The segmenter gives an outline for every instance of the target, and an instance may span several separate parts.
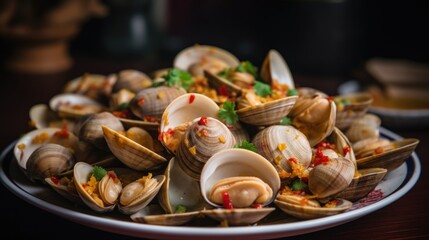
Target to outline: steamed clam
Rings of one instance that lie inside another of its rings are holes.
[[[83,95],[78,94],[66,93],[62,93],[64,94],[59,94],[55,96],[50,100],[49,105],[51,109],[55,112],[57,112],[60,117],[69,118],[79,118],[84,115],[89,114],[95,113],[102,112],[105,107],[98,102],[90,98]]]

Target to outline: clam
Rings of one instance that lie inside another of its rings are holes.
[[[118,208],[122,213],[130,215],[135,213],[147,206],[157,194],[166,178],[164,175],[158,175],[152,178],[151,174],[148,174],[148,176],[145,176],[133,182],[126,185],[122,190],[119,200]]]
[[[345,134],[350,141],[353,142],[358,142],[358,141],[370,138],[378,138],[379,136],[379,128],[381,124],[381,121],[379,117],[375,115],[371,114],[365,114],[365,115],[359,118],[353,119],[350,126],[345,132]]]
[[[128,106],[131,101],[135,96],[135,93],[130,91],[131,90],[124,89],[122,89],[117,92],[111,95],[110,100],[110,108],[114,110],[118,110],[119,109],[124,108],[124,106]]]
[[[258,203],[265,207],[274,200],[276,194],[280,187],[280,179],[274,166],[266,159],[260,155],[251,151],[243,149],[239,149],[233,148],[220,151],[213,155],[206,163],[201,173],[200,184],[202,196],[211,205],[215,207],[222,207],[219,203],[214,202],[211,196],[212,191],[216,191],[214,188],[225,182],[219,182],[222,180],[229,179],[225,186],[219,186],[229,193],[232,203],[248,203],[239,207],[250,207],[249,202],[251,205],[259,197],[264,195],[263,200],[265,201]],[[245,184],[240,185],[243,187],[235,188],[233,183],[239,183],[239,187],[242,180]],[[250,176],[251,180],[246,183]],[[266,188],[267,184],[270,191]]]
[[[29,112],[29,116],[31,121],[31,124],[38,129],[46,128],[51,127],[58,128],[62,128],[66,127],[68,129],[73,129],[74,127],[74,122],[67,119],[62,119],[45,104],[38,104],[33,106],[32,106]]]
[[[96,100],[101,100],[107,96],[111,93],[112,87],[117,78],[108,77],[104,76],[106,75],[85,73],[85,74],[72,80],[67,83],[64,89],[64,93],[72,93],[77,94],[84,95]]]
[[[242,91],[243,87],[238,85],[227,79],[217,75],[216,74],[209,71],[204,71],[204,75],[207,79],[209,84],[212,88],[217,89],[224,86],[228,91],[230,93],[234,93],[237,95],[241,94],[241,89]]]
[[[340,158],[329,159],[329,161],[325,163],[319,164],[315,166],[310,171],[308,177],[308,183],[309,189],[314,195],[320,199],[327,198],[336,194],[342,191],[349,186],[355,174],[355,165],[352,160],[346,158],[338,157]]]
[[[195,76],[202,76],[204,69],[214,74],[226,68],[233,67],[237,66],[239,63],[238,59],[233,55],[225,50],[217,47],[205,45],[197,45],[186,48],[177,54],[174,60],[173,66],[180,69],[185,70],[189,72]]]
[[[168,214],[164,214],[162,210],[159,206],[155,205],[149,205],[140,211],[130,216],[134,222],[150,224],[154,225],[173,226],[178,226],[183,225],[190,221],[199,215],[201,213],[198,211],[188,212],[182,213]]]
[[[137,93],[143,89],[148,88],[152,85],[152,80],[144,73],[137,70],[129,69],[119,71],[116,83],[113,86],[112,91],[116,93],[117,92],[123,89],[125,89],[135,93]]]
[[[311,146],[314,146],[329,135],[330,135],[333,130],[335,126],[336,112],[336,107],[334,102],[326,98],[321,95],[315,95],[311,97],[300,97],[296,103],[293,107],[288,116],[292,119],[292,125],[301,131],[307,137],[309,142]]]
[[[160,139],[162,143],[170,152],[175,153],[183,136],[191,121],[201,116],[216,118],[219,111],[219,106],[211,99],[203,95],[194,93],[188,93],[177,98],[169,104],[162,115],[160,127]]]
[[[47,177],[57,176],[61,173],[66,171],[72,168],[76,160],[73,154],[69,149],[57,144],[46,144],[39,147],[32,152],[28,159],[26,163],[26,174],[30,180],[39,180],[43,181]]]
[[[158,167],[167,161],[164,157],[151,150],[128,137],[118,132],[113,129],[106,126],[102,126],[102,130],[106,141],[111,152],[123,163],[129,167],[136,170],[146,170]]]
[[[276,124],[279,124],[282,119],[289,113],[295,104],[298,98],[297,96],[290,96],[288,97],[282,98],[264,103],[255,105],[252,105],[238,109],[236,112],[240,120],[244,122],[252,125],[261,126],[268,126]]]
[[[102,113],[93,114],[85,117],[80,126],[79,132],[78,136],[81,141],[87,142],[93,145],[102,150],[106,150],[108,149],[105,138],[103,133],[102,126],[107,126],[112,129],[116,131],[123,131],[124,129],[122,124],[112,113],[108,112],[100,112]]]
[[[207,204],[202,197],[199,182],[185,173],[182,169],[178,164],[176,159],[172,158],[169,162],[168,166],[165,170],[166,179],[158,195],[158,199],[161,206],[167,214],[171,214],[175,213],[179,205],[185,207],[187,212],[192,212],[199,211],[206,208],[210,208],[210,205]]]
[[[97,212],[106,212],[113,211],[116,205],[117,200],[122,190],[122,184],[113,171],[109,171],[100,181],[95,180],[95,177],[93,177],[93,171],[94,167],[86,163],[82,162],[79,162],[74,165],[74,169],[73,173],[75,186],[78,193],[80,197],[85,204],[92,209]]]
[[[228,210],[226,209],[220,209],[202,210],[201,213],[211,218],[220,222],[226,221],[229,225],[248,225],[253,224],[258,222],[276,209],[272,207],[265,207],[263,208],[241,208]]]
[[[73,182],[73,177],[72,179],[66,178],[68,177],[63,177],[59,179],[55,177],[47,177],[46,179],[45,177],[45,182],[52,187],[52,189],[56,191],[59,194],[73,203],[80,203],[81,201]]]
[[[224,149],[232,148],[235,144],[235,139],[232,133],[223,123],[216,119],[209,117],[202,117],[195,119],[185,132],[184,138],[181,142],[177,152],[177,160],[179,164],[185,172],[195,179],[199,179],[202,168],[209,158],[214,154]]]
[[[373,150],[373,154],[369,156],[361,158],[357,157],[356,163],[359,169],[370,168],[374,167],[385,168],[389,171],[393,170],[402,165],[405,161],[411,154],[419,143],[418,139],[411,138],[402,139],[393,141],[389,144],[391,147],[390,149],[384,150],[377,147]],[[377,154],[377,149],[380,150]]]
[[[315,95],[319,95],[326,98],[329,97],[327,94],[317,89],[312,88],[308,87],[301,87],[297,89],[300,97],[304,97],[309,98],[313,97]]]
[[[70,132],[64,129],[54,128],[43,128],[34,130],[27,133],[18,140],[14,147],[14,155],[17,161],[18,165],[22,170],[26,169],[27,162],[30,156],[35,150],[44,145],[49,143],[53,143],[61,145],[68,149],[73,149],[74,152],[77,152],[79,147],[78,140],[76,136]]]
[[[335,102],[337,106],[336,119],[336,124],[335,124],[338,128],[343,130],[351,126],[352,121],[357,118],[362,117],[367,111],[369,107],[373,100],[372,96],[368,93],[353,93],[353,94],[337,96],[334,98],[334,102]]]
[[[57,112],[60,117],[69,118],[78,118],[84,115],[88,114],[97,113],[103,111],[104,106],[92,99],[86,96],[77,94],[68,93],[64,93],[55,96],[50,100],[49,105],[51,109],[55,112]]]
[[[338,214],[347,210],[352,206],[352,202],[342,199],[334,199],[329,202],[323,206],[315,199],[308,199],[307,197],[299,195],[279,195],[275,201],[275,205],[279,207],[282,211],[290,215],[300,219],[311,219],[324,217]]]
[[[353,179],[349,186],[335,196],[336,198],[340,198],[345,199],[352,202],[356,201],[368,195],[380,182],[387,173],[387,169],[381,168],[368,168],[366,169],[360,169],[357,174],[353,177]]]
[[[146,117],[161,118],[162,115],[167,106],[176,98],[187,93],[184,89],[180,88],[161,86],[162,87],[150,88],[144,89],[138,92],[130,104],[130,108],[133,113],[141,119],[143,119]]]
[[[268,83],[277,82],[281,84],[287,85],[291,89],[295,89],[294,81],[291,74],[288,66],[286,62],[279,52],[273,49],[271,49],[265,58],[261,68],[261,74],[260,72],[261,77],[264,81]]]
[[[276,168],[280,175],[284,171],[291,175],[294,166],[289,159],[293,158],[297,160],[304,170],[311,164],[312,152],[310,144],[304,134],[292,126],[275,125],[266,128],[257,133],[252,142],[257,149],[258,153],[270,161]]]

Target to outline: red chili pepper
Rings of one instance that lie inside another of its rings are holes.
[[[224,85],[221,86],[217,89],[219,94],[219,95],[224,96],[229,96],[229,92],[226,86]]]
[[[63,125],[65,126],[60,130],[55,132],[54,135],[54,136],[59,137],[66,139],[69,137],[69,133],[67,129],[67,125]]]
[[[328,96],[330,97],[326,97],[327,100],[331,102],[334,101],[334,97],[332,96]]]
[[[158,136],[158,141],[161,141],[162,143],[164,132],[160,132]]]
[[[114,173],[110,172],[109,171],[108,176],[114,180],[116,180],[116,175]]]
[[[189,97],[189,104],[192,104],[195,99],[195,95],[193,94],[192,93]]]
[[[138,101],[138,106],[142,106],[144,104],[145,100],[144,98],[140,98]]]
[[[50,178],[52,182],[54,182],[57,186],[60,182],[60,180],[59,179],[55,177],[52,177]]]
[[[343,151],[343,155],[346,156],[349,152],[350,154],[350,147],[348,146],[344,146]]]
[[[256,203],[254,203],[250,206],[253,208],[254,208],[258,209],[263,207],[262,204]]]
[[[223,192],[222,195],[223,203],[223,207],[226,209],[233,209],[233,207],[232,203],[230,199],[229,193],[227,192]]]
[[[208,119],[206,118],[208,117],[201,117],[199,121],[198,122],[199,125],[202,125],[207,126]]]
[[[298,160],[296,158],[292,157],[293,158],[290,158],[287,160],[296,164],[298,164]]]
[[[379,147],[377,147],[374,151],[375,154],[379,154],[383,153],[383,148]]]

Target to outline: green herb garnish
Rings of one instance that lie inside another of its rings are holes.
[[[304,190],[304,188],[306,184],[300,179],[295,179],[292,183],[291,189],[295,191],[300,191]]]
[[[183,205],[180,204],[176,206],[174,213],[185,213],[186,211],[186,207]]]
[[[107,171],[103,168],[99,166],[95,166],[92,170],[91,174],[95,177],[97,181],[100,181],[107,173]]]
[[[240,63],[238,67],[237,65],[236,71],[239,72],[246,72],[251,74],[255,79],[258,78],[257,72],[257,68],[249,61],[244,61]]]
[[[234,147],[237,148],[245,149],[255,152],[257,152],[257,148],[251,143],[250,143],[246,140],[244,140],[240,143],[235,145]]]
[[[235,112],[235,102],[231,102],[227,101],[225,103],[224,101],[222,108],[219,109],[218,115],[219,119],[224,121],[227,125],[232,125],[238,121],[238,117],[236,113]]]
[[[165,79],[165,84],[170,87],[174,86],[178,87],[182,87],[186,90],[188,90],[194,83],[193,79],[191,74],[183,70],[178,69],[176,68],[172,68],[166,73],[168,74],[163,75],[162,78]],[[153,83],[152,86],[154,85]]]
[[[259,81],[255,81],[253,88],[254,89],[256,94],[260,96],[265,97],[273,93],[272,92],[270,85],[264,83]]]
[[[118,111],[121,111],[127,109],[129,107],[129,103],[127,102],[123,102],[125,103],[121,103],[118,107]]]
[[[292,125],[292,121],[289,117],[285,117],[280,121],[280,125]]]
[[[298,96],[299,94],[298,90],[294,89],[289,89],[287,93],[287,96]]]

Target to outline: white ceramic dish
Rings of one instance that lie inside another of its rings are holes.
[[[22,199],[35,206],[71,221],[90,227],[106,231],[138,237],[162,239],[194,239],[206,237],[217,238],[221,237],[243,239],[275,238],[298,235],[313,232],[343,224],[369,214],[390,204],[399,199],[412,189],[420,176],[421,168],[418,156],[414,153],[405,163],[395,170],[387,174],[384,179],[368,197],[354,203],[353,208],[344,213],[319,219],[300,221],[288,218],[272,223],[267,223],[263,225],[225,228],[203,227],[191,227],[187,226],[171,227],[150,225],[132,222],[128,217],[117,212],[100,215],[82,206],[75,206],[50,189],[43,185],[30,182],[19,169],[13,156],[13,143],[3,151],[0,157],[0,180],[9,190]],[[383,128],[381,132],[385,137],[396,139],[401,137]]]

